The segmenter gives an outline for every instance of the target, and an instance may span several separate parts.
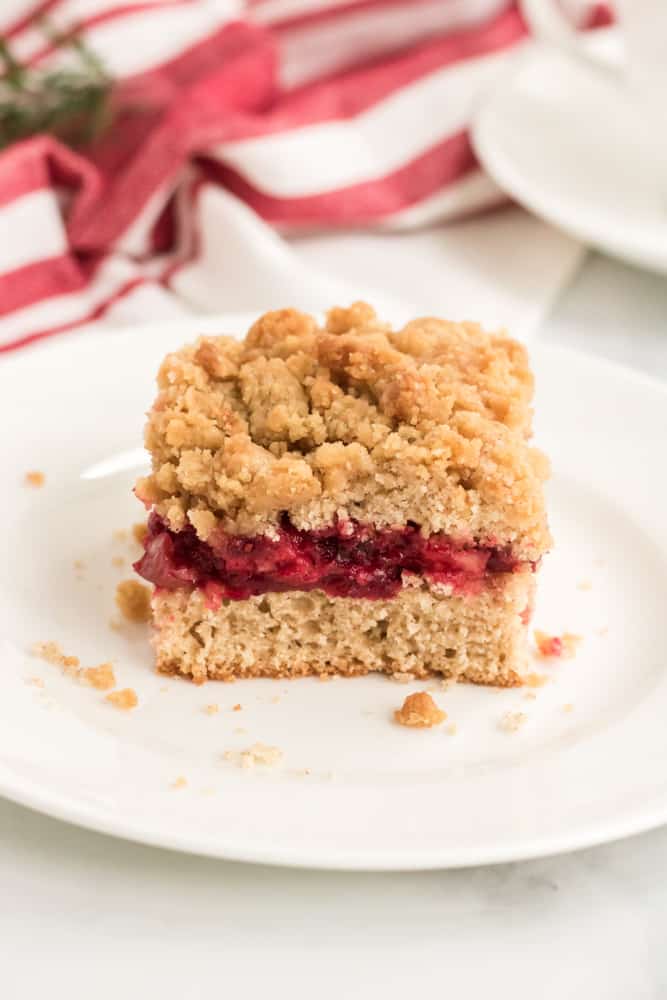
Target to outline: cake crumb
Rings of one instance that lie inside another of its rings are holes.
[[[125,559],[121,556],[114,556],[111,561],[112,565],[117,568],[122,568],[125,564]]]
[[[391,678],[396,682],[402,684],[406,684],[415,680],[415,676],[413,673],[404,671],[398,671],[391,674]]]
[[[75,559],[73,565],[74,569],[78,571],[83,571],[86,567],[84,561],[80,559]]]
[[[216,715],[219,711],[219,704],[215,703],[211,703],[206,705],[205,705],[203,710],[205,714],[210,715]]]
[[[581,591],[588,591],[592,590],[592,583],[589,579],[585,579],[577,583],[577,589]]]
[[[98,690],[109,690],[116,686],[116,679],[112,664],[108,661],[95,667],[85,668],[81,675],[84,682]]]
[[[40,488],[44,486],[46,479],[45,475],[43,472],[36,470],[30,470],[25,474],[24,481],[25,485],[31,488]]]
[[[456,735],[458,731],[457,723],[450,723],[446,728],[446,732],[450,735]]]
[[[108,622],[109,628],[114,631],[120,631],[122,627],[122,623],[119,619],[115,618],[111,618]]]
[[[117,708],[124,711],[128,711],[136,707],[138,703],[138,698],[136,692],[131,688],[126,688],[111,692],[104,699]]]
[[[523,678],[523,681],[526,686],[534,688],[544,686],[549,680],[548,676],[535,673],[530,673]]]
[[[248,730],[242,727],[235,727],[233,731],[233,734],[238,735],[246,735]]]
[[[150,618],[150,606],[151,592],[149,587],[135,580],[130,579],[119,582],[116,589],[116,603],[123,616],[129,621],[137,623],[147,622]]]
[[[36,688],[43,689],[45,685],[44,681],[41,677],[37,676],[33,676],[26,678],[25,683]]]
[[[571,713],[574,709],[574,705],[571,703],[566,703],[563,707],[563,711],[566,713]]]
[[[542,658],[558,658],[569,659],[574,658],[578,644],[582,641],[582,637],[573,633],[566,632],[561,636],[552,636],[545,632],[538,630],[534,630],[534,638],[538,655]]]
[[[171,784],[171,788],[176,790],[181,789],[186,787],[188,783],[186,778],[181,775],[176,778]]]
[[[499,728],[507,732],[516,732],[520,727],[524,725],[527,720],[527,715],[522,712],[515,712],[507,711],[501,718],[499,722]]]
[[[271,705],[272,704],[278,704],[281,700],[280,696],[273,696],[270,700]]]
[[[127,540],[128,534],[126,530],[122,529],[117,529],[113,531],[113,540],[119,542],[124,542]]]
[[[225,760],[231,761],[237,763],[242,769],[248,769],[252,768],[257,764],[269,767],[273,767],[282,759],[283,755],[282,751],[278,748],[257,742],[246,750],[240,751],[226,751],[223,756]]]
[[[535,692],[533,691],[529,691],[524,694],[524,699],[529,700],[536,700],[537,696]]]
[[[445,712],[441,710],[427,692],[422,691],[414,693],[406,697],[401,708],[394,711],[394,718],[397,723],[406,727],[423,728],[429,728],[441,724],[447,717]]]
[[[239,702],[233,706],[232,711],[237,712],[242,710],[242,706]]]
[[[148,530],[148,525],[144,522],[137,522],[132,527],[132,535],[134,539],[139,545],[143,546]]]
[[[80,661],[78,657],[74,656],[65,655],[58,643],[51,641],[33,643],[31,650],[32,654],[51,664],[59,666],[66,675],[71,676],[78,676]]]

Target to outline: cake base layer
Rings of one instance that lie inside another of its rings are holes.
[[[452,594],[445,588],[418,580],[407,583],[395,597],[384,601],[327,596],[323,591],[270,593],[240,601],[225,600],[217,610],[210,609],[201,590],[157,591],[153,599],[154,637],[158,669],[164,673],[184,675],[199,684],[208,679],[230,680],[242,677],[260,676],[280,678],[326,674],[357,675],[371,672],[408,673],[421,677],[432,675],[500,686],[520,685],[526,657],[526,609],[531,607],[535,583],[534,574],[529,571],[497,576],[477,596]]]

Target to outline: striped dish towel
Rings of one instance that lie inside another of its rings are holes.
[[[253,270],[255,246],[278,283],[286,251],[276,234],[343,227],[405,228],[455,218],[499,203],[502,194],[475,164],[466,129],[473,103],[511,57],[527,31],[515,4],[501,0],[186,0],[1,0],[0,29],[18,60],[50,68],[69,56],[50,42],[38,18],[47,16],[51,31],[76,28],[115,80],[116,117],[110,130],[85,155],[44,134],[17,143],[0,154],[0,350],[8,351],[47,336],[104,317],[124,320],[175,317],[188,310],[222,310],[219,291],[224,272]]]

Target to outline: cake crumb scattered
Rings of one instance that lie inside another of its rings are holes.
[[[590,591],[592,588],[592,583],[589,579],[585,579],[577,583],[577,589],[581,591]]]
[[[117,529],[113,531],[113,540],[119,542],[124,542],[127,540],[128,534],[126,530],[122,529]]]
[[[270,700],[271,705],[272,704],[278,704],[281,700],[280,696],[273,696]]]
[[[527,720],[527,715],[521,711],[516,712],[508,711],[501,718],[499,722],[499,728],[507,732],[516,732],[520,727],[524,725]]]
[[[415,680],[415,676],[413,673],[404,671],[398,671],[391,674],[391,679],[398,683],[406,684]]]
[[[246,735],[248,730],[242,727],[235,727],[233,731],[233,734],[238,735]]]
[[[272,767],[279,763],[283,756],[282,751],[278,748],[257,742],[246,750],[240,751],[226,751],[223,756],[225,760],[231,761],[237,763],[241,768],[248,769],[252,768],[257,764],[268,767]]]
[[[441,710],[427,692],[422,691],[414,693],[406,697],[401,708],[394,711],[394,718],[397,723],[406,727],[423,728],[429,728],[441,724],[447,717],[445,712]]]
[[[456,735],[458,731],[457,723],[450,723],[446,728],[446,732],[450,735]]]
[[[526,686],[534,688],[544,686],[549,680],[548,676],[546,675],[534,673],[530,673],[523,678],[523,681]]]
[[[86,567],[84,561],[80,559],[75,559],[73,565],[75,570],[80,571],[84,570]]]
[[[125,559],[121,556],[114,556],[111,561],[112,565],[117,568],[122,568],[125,564]]]
[[[181,789],[186,787],[188,783],[186,778],[181,775],[176,778],[171,784],[171,788],[176,790]]]
[[[537,696],[535,692],[533,691],[529,691],[524,694],[524,699],[529,700],[536,700]]]
[[[237,712],[242,710],[242,706],[239,702],[233,706],[232,711]]]
[[[24,481],[25,485],[32,488],[40,488],[44,486],[46,479],[45,475],[43,472],[36,470],[30,470],[25,474]]]
[[[45,684],[44,680],[38,676],[33,676],[26,678],[26,684],[40,689],[44,688]]]
[[[122,623],[119,619],[115,618],[111,618],[108,622],[109,628],[114,631],[120,631],[122,627]]]
[[[111,690],[116,684],[116,679],[112,664],[109,662],[105,662],[96,667],[85,668],[81,674],[83,681],[98,690]]]
[[[148,529],[146,522],[137,522],[132,527],[132,535],[134,539],[139,545],[143,546]]]
[[[147,622],[150,617],[150,606],[151,592],[149,587],[135,580],[130,579],[119,582],[116,589],[116,603],[123,616],[129,621],[137,623]]]
[[[65,655],[58,643],[51,641],[33,643],[31,650],[32,654],[49,663],[58,666],[69,676],[77,676],[79,672],[79,668],[80,662],[78,657],[74,656]]]
[[[566,713],[571,713],[574,709],[574,705],[571,703],[566,703],[563,707],[563,711]]]
[[[128,711],[136,707],[138,703],[138,698],[136,692],[131,688],[126,688],[111,692],[104,699],[117,708],[124,711]]]
[[[212,703],[205,705],[203,711],[208,715],[216,715],[219,711],[219,704],[215,703]]]
[[[569,659],[574,658],[578,644],[582,641],[582,637],[573,633],[566,632],[561,636],[554,636],[539,630],[534,630],[534,638],[538,655],[542,658],[558,658]]]

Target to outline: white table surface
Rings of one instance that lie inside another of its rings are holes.
[[[73,828],[0,800],[0,996],[9,1000],[60,998],[188,1000],[201,997],[264,998],[399,998],[425,993],[470,998],[637,1000],[667,997],[667,957],[663,929],[667,921],[667,829],[565,857],[456,872],[371,875],[293,871],[221,863],[133,845]],[[537,336],[618,360],[667,379],[667,281],[591,254],[565,290]],[[444,311],[438,263],[442,232],[395,237],[359,235],[301,240],[299,250],[309,261],[344,278],[388,287],[427,310]]]

